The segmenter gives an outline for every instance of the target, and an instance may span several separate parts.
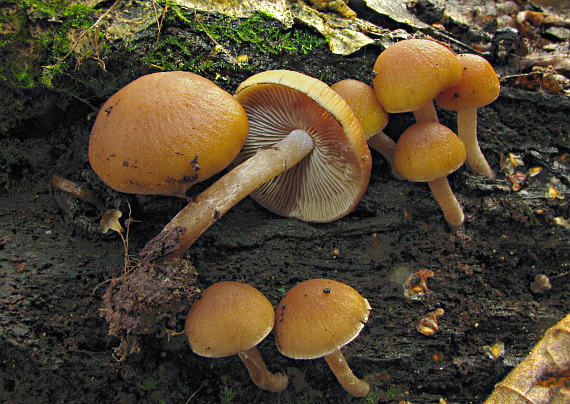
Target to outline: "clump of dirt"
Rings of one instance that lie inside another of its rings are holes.
[[[121,338],[121,344],[115,350],[116,356],[123,361],[129,355],[136,352],[140,349],[136,339],[139,335],[150,335],[163,336],[176,326],[177,321],[176,316],[187,312],[191,303],[200,292],[195,286],[198,274],[193,266],[185,260],[173,260],[163,263],[155,263],[144,260],[126,269],[126,272],[119,277],[112,279],[103,296],[101,307],[101,315],[109,324],[109,334]]]

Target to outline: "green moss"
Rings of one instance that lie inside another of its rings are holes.
[[[224,404],[228,403],[232,403],[234,398],[235,398],[236,394],[230,387],[224,386],[220,395],[220,403]]]
[[[226,16],[214,16],[200,13],[181,7],[169,1],[164,21],[165,26],[176,27],[181,30],[174,35],[161,35],[161,39],[155,48],[146,56],[145,61],[166,70],[181,69],[198,73],[215,72],[225,70],[251,70],[259,64],[257,56],[290,54],[297,53],[305,54],[315,47],[326,43],[325,39],[319,35],[306,30],[286,30],[281,24],[266,13],[257,13],[245,20]],[[200,41],[196,41],[196,35],[200,37]]]
[[[287,30],[268,13],[258,13],[246,19],[200,14],[168,0],[156,2],[157,10],[167,10],[161,22],[161,33],[157,32],[156,24],[149,29],[152,48],[145,52],[144,62],[163,70],[183,69],[200,73],[209,73],[225,70],[250,70],[259,64],[258,55],[306,54],[316,46],[323,45],[327,41],[319,34],[303,29]],[[0,65],[0,78],[19,87],[29,88],[41,83],[53,88],[55,77],[76,67],[86,60],[91,59],[103,66],[103,59],[109,47],[104,34],[99,32],[95,22],[104,10],[98,10],[81,2],[72,2],[68,0],[14,0],[2,2],[9,6],[0,13],[0,28],[3,35],[0,41],[0,55],[11,62]],[[77,37],[88,35],[91,46],[76,47]],[[125,51],[135,52],[138,45],[134,40]],[[166,27],[176,27],[176,33],[166,33]]]
[[[35,11],[53,16],[60,14],[69,3],[69,0],[22,0],[20,5],[24,8],[29,8]]]
[[[159,24],[155,23],[127,40],[108,43],[103,26],[109,22],[104,18],[100,24],[98,19],[109,8],[96,8],[79,1],[65,0],[0,0],[6,7],[0,11],[0,57],[7,62],[0,65],[0,81],[21,89],[29,89],[39,85],[48,87],[61,94],[89,104],[89,100],[103,98],[136,76],[155,70],[187,70],[213,79],[221,85],[240,79],[251,71],[262,69],[281,56],[307,54],[315,47],[323,44],[327,41],[317,33],[304,28],[286,29],[281,23],[264,12],[242,19],[197,12],[180,6],[169,0],[154,2],[155,8],[135,2],[127,8],[120,1],[116,7],[120,28],[129,31],[129,17],[154,22],[156,9]]]
[[[87,50],[84,54],[75,54],[72,41],[73,33],[88,30],[96,19],[94,7],[81,3],[71,4],[70,0],[24,0],[3,2],[6,6],[0,14],[0,25],[3,35],[0,44],[0,52],[8,62],[0,66],[0,78],[18,87],[29,88],[41,83],[51,86],[54,76],[68,68],[69,64],[90,56],[91,51]]]

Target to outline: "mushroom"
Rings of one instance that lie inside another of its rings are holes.
[[[433,103],[433,100],[439,92],[455,84],[461,79],[461,66],[455,54],[444,46],[432,40],[420,39],[408,39],[396,43],[390,46],[379,55],[373,67],[373,86],[379,101],[386,111],[390,113],[413,112],[417,122],[428,121],[439,122]]]
[[[369,145],[381,153],[388,162],[392,165],[395,142],[383,132],[388,122],[388,114],[381,106],[372,87],[360,81],[352,79],[346,79],[335,83],[330,87],[336,92],[345,100],[352,109],[362,128],[363,134]]]
[[[397,143],[394,158],[394,168],[401,177],[410,181],[427,182],[434,196],[441,208],[448,223],[453,227],[459,227],[464,222],[464,215],[461,207],[449,186],[447,175],[455,171],[465,162],[466,154],[464,145],[457,135],[451,130],[445,126],[435,122],[426,121],[414,124],[403,132]]]
[[[341,348],[356,338],[367,321],[371,308],[367,300],[360,295],[355,289],[343,283],[328,279],[311,279],[298,284],[289,291],[283,298],[277,307],[274,331],[277,346],[279,351],[285,356],[296,359],[313,359],[323,357],[339,382],[347,392],[356,397],[364,397],[369,393],[370,387],[367,382],[356,377],[347,363]]]
[[[98,113],[89,141],[89,160],[93,169],[106,184],[118,191],[128,193],[173,195],[184,197],[186,191],[191,185],[204,180],[224,169],[236,156],[244,143],[248,130],[247,116],[239,103],[228,93],[206,78],[189,72],[173,71],[145,75],[126,85],[107,100]]]
[[[457,133],[465,145],[467,156],[466,160],[469,167],[476,173],[482,173],[490,178],[494,178],[495,174],[482,153],[477,138],[477,109],[491,103],[498,97],[500,90],[500,84],[496,73],[490,63],[480,56],[471,54],[461,54],[457,56],[462,68],[462,77],[459,82],[440,93],[436,98],[438,105],[444,109],[457,111]]]
[[[150,251],[175,229],[184,229],[175,246],[166,254],[170,257],[180,257],[202,233],[239,201],[250,195],[260,204],[273,212],[285,216],[313,222],[328,222],[341,218],[350,212],[362,198],[369,180],[371,167],[370,153],[357,119],[348,104],[327,85],[319,80],[297,72],[285,70],[271,70],[254,75],[243,82],[236,91],[235,97],[243,106],[249,119],[249,132],[247,140],[235,161],[235,167],[198,196],[169,222],[159,235],[149,242],[145,250]]]
[[[208,287],[202,294],[201,298],[193,303],[186,320],[185,332],[192,350],[199,355],[212,358],[226,357],[237,354],[246,366],[253,381],[259,388],[273,392],[281,392],[288,386],[288,376],[282,373],[270,373],[267,368],[256,346],[271,332],[274,323],[275,313],[272,305],[264,295],[257,289],[247,284],[233,281],[223,281]]]

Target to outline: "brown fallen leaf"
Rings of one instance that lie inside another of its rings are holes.
[[[544,26],[559,27],[570,27],[570,20],[565,19],[557,15],[548,13],[525,10],[518,13],[515,19],[515,24],[520,34],[528,38],[535,38],[537,35],[535,31],[536,29]]]
[[[504,380],[497,384],[491,396],[486,400],[484,404],[514,404],[523,403],[527,404],[566,403],[570,402],[570,313],[565,318],[555,325],[547,330],[544,336],[536,345],[528,356],[514,368]]]

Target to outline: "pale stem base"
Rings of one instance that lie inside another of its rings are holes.
[[[340,349],[330,354],[329,354],[324,357],[327,363],[339,382],[348,393],[356,397],[363,397],[367,396],[370,390],[370,386],[367,382],[356,377],[350,368],[341,350]]]
[[[255,385],[262,389],[273,392],[282,392],[288,386],[288,376],[282,373],[273,373],[269,372],[257,348],[253,347],[245,351],[238,353],[238,355],[247,368],[251,378]]]
[[[429,121],[439,123],[439,119],[432,100],[431,100],[423,106],[417,110],[413,112],[415,118],[417,123],[422,122]]]
[[[298,163],[312,151],[314,147],[313,139],[303,130],[294,130],[290,134],[270,148],[261,150],[227,173],[199,195],[185,207],[166,225],[161,234],[166,235],[176,227],[181,227],[186,230],[177,241],[178,244],[175,251],[170,254],[169,258],[181,257],[200,235],[236,204],[247,196],[260,186]]]
[[[464,143],[466,150],[466,161],[468,165],[474,173],[481,173],[490,178],[495,178],[495,173],[490,167],[480,148],[477,137],[477,108],[470,108],[466,109],[460,110],[457,113],[457,117],[458,135]]]
[[[442,178],[436,179],[428,182],[431,190],[442,210],[445,218],[451,227],[458,227],[462,225],[464,221],[464,214],[461,206],[457,200],[450,187],[446,176]]]

